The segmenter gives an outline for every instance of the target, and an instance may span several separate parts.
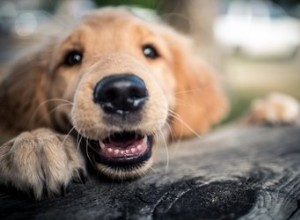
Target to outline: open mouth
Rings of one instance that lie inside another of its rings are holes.
[[[141,164],[146,161],[151,157],[153,141],[153,136],[149,136],[141,134],[140,133],[131,131],[129,132],[120,132],[114,133],[108,137],[103,140],[89,140],[88,142],[90,147],[94,153],[95,162],[107,165],[113,168],[132,168]]]

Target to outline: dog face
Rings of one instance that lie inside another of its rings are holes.
[[[155,135],[159,135],[167,120],[169,107],[174,106],[175,80],[172,71],[167,63],[169,54],[162,38],[149,27],[145,26],[144,22],[136,18],[128,12],[123,10],[113,11],[107,10],[87,16],[83,21],[55,50],[53,54],[61,54],[61,57],[55,57],[52,67],[54,85],[65,82],[63,86],[58,86],[65,89],[57,97],[67,99],[74,103],[72,109],[65,111],[71,123],[79,134],[88,141],[90,158],[101,172],[111,176],[128,177],[144,172],[152,163],[152,147],[155,141]],[[62,114],[58,110],[56,114]]]
[[[224,114],[226,104],[223,97],[212,74],[195,57],[191,51],[190,43],[187,39],[166,26],[141,20],[123,8],[99,10],[88,15],[67,35],[57,37],[47,50],[42,50],[43,62],[40,66],[45,69],[42,78],[44,99],[57,101],[47,103],[48,124],[56,129],[65,132],[75,129],[79,140],[87,147],[89,156],[94,166],[103,174],[116,178],[123,178],[134,177],[142,174],[151,166],[153,159],[152,152],[160,136],[169,140],[188,137],[195,134],[204,132]],[[62,104],[60,100],[66,100],[72,104]],[[163,136],[167,130],[168,137]]]

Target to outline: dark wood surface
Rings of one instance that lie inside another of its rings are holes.
[[[132,181],[120,182],[104,180],[100,177],[93,176],[84,184],[72,183],[66,195],[55,198],[48,198],[41,201],[34,201],[19,193],[4,187],[0,187],[0,219],[113,219],[220,219],[279,219],[293,220],[300,219],[300,126],[268,127],[243,127],[239,126],[220,130],[202,138],[198,138],[182,143],[176,143],[170,147],[167,154],[166,148],[162,147],[158,150],[156,163],[151,171],[143,177]]]

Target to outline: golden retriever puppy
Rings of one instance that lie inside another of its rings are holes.
[[[20,58],[5,76],[0,85],[0,112],[1,122],[0,127],[2,134],[15,137],[0,147],[0,181],[4,184],[10,184],[22,191],[32,193],[38,200],[44,195],[58,194],[74,179],[86,176],[86,162],[91,163],[96,170],[109,177],[122,179],[140,176],[148,170],[153,162],[153,152],[159,144],[159,139],[175,140],[179,138],[186,138],[206,132],[210,126],[221,119],[227,108],[226,102],[215,77],[194,54],[189,40],[169,27],[159,23],[144,21],[123,8],[106,8],[89,13],[71,30],[56,36],[51,41]]]

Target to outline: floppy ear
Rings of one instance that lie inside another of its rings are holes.
[[[173,59],[173,71],[175,75],[177,86],[175,95],[176,101],[175,107],[173,110],[173,116],[171,116],[171,139],[186,138],[197,134],[201,134],[205,132],[215,123],[221,120],[227,111],[227,104],[225,97],[220,88],[216,77],[209,68],[204,65],[191,50],[192,46],[191,42],[183,36],[177,33],[173,33],[167,36]]]
[[[45,105],[40,104],[46,100],[46,94],[47,82],[46,78],[49,59],[49,51],[44,46],[22,56],[14,63],[10,67],[0,82],[0,101],[1,105],[0,112],[1,123],[0,128],[1,133],[9,135],[14,135],[22,131],[45,126],[49,127],[50,123],[48,111]]]

